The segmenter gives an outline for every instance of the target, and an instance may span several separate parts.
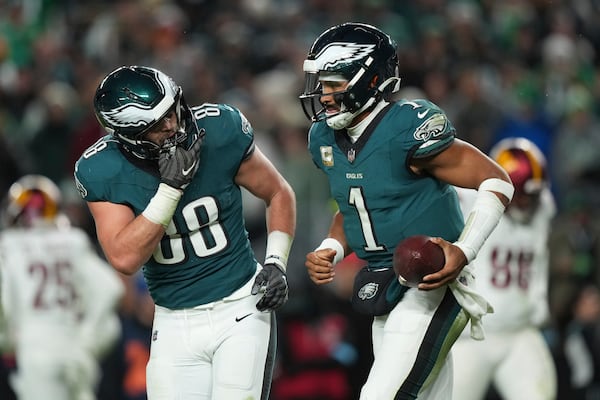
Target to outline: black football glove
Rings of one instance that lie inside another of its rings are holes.
[[[188,148],[178,145],[160,153],[158,162],[161,181],[162,182],[174,188],[183,190],[187,187],[197,172],[200,161],[199,157],[204,135],[203,130],[194,140]]]
[[[265,264],[263,268],[256,277],[251,292],[252,295],[256,295],[261,289],[265,289],[263,296],[256,305],[256,308],[260,311],[271,310],[269,311],[275,310],[285,304],[288,299],[288,287],[286,274],[281,268],[274,264]]]

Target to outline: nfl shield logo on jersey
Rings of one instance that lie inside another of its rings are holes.
[[[352,163],[354,162],[356,155],[355,150],[353,149],[349,149],[347,153],[347,157],[349,162]]]

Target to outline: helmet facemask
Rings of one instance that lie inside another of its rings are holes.
[[[182,119],[182,116],[186,115],[186,109],[181,105],[182,97],[179,95],[175,105],[170,109],[152,125],[143,131],[136,135],[133,139],[120,133],[114,133],[125,149],[139,158],[146,159],[157,159],[162,152],[167,152],[173,147],[185,142],[187,138],[186,125],[186,118]],[[151,141],[146,139],[148,133],[158,128],[163,121],[172,111],[175,111],[178,127],[176,133],[172,137],[168,138],[160,145]]]

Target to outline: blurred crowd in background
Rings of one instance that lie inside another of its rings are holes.
[[[399,97],[425,97],[442,107],[456,128],[458,137],[469,141],[486,153],[501,138],[521,135],[534,141],[547,156],[551,183],[559,208],[551,239],[550,303],[553,318],[545,332],[560,370],[559,398],[579,399],[600,398],[600,22],[600,0],[335,0],[178,0],[107,0],[99,1],[51,0],[0,0],[0,195],[14,180],[27,173],[43,173],[61,186],[67,200],[66,211],[73,222],[95,237],[94,225],[73,184],[73,166],[80,153],[104,134],[94,116],[91,99],[101,77],[121,64],[155,66],[174,78],[183,88],[188,104],[229,103],[241,109],[254,126],[257,144],[272,160],[297,192],[298,228],[288,269],[291,291],[289,303],[280,310],[280,354],[272,394],[272,399],[354,399],[370,365],[370,322],[352,311],[348,301],[352,275],[361,262],[349,256],[338,268],[337,281],[328,288],[312,286],[304,269],[304,256],[324,238],[333,210],[325,178],[313,166],[305,146],[309,124],[297,100],[303,84],[302,63],[312,42],[326,28],[345,21],[372,23],[391,35],[397,42],[403,89]],[[144,399],[144,375],[153,309],[141,277],[125,278],[129,291],[122,305],[123,339],[107,361],[100,399]],[[263,208],[249,200],[246,209],[248,230],[259,257],[265,242]]]

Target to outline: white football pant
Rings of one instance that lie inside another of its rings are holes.
[[[170,310],[156,305],[153,328],[150,358],[147,367],[147,391],[149,400],[264,399],[270,388],[276,343],[274,313],[260,312],[256,309],[257,296],[247,296],[240,299],[216,302],[192,309]]]
[[[452,389],[452,359],[450,353],[450,348],[467,323],[468,318],[459,305],[448,287],[444,287],[431,291],[421,291],[417,289],[409,289],[401,300],[388,315],[375,317],[372,326],[374,361],[367,380],[361,391],[360,400],[414,399],[417,394],[419,400],[448,400]]]

